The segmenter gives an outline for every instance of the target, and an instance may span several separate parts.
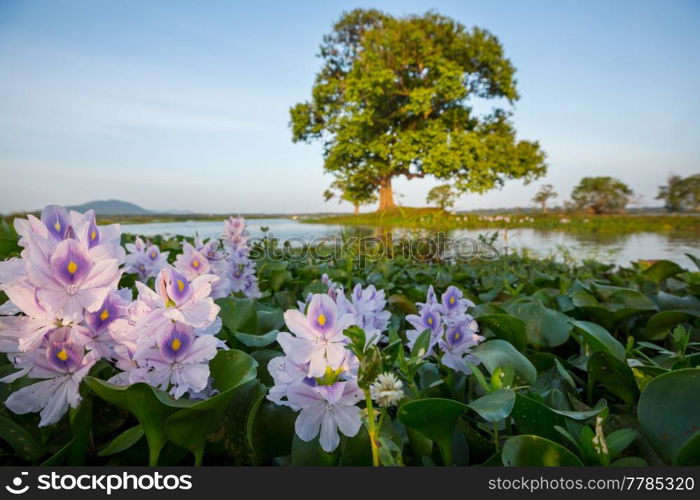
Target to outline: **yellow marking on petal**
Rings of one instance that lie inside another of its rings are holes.
[[[93,229],[91,233],[91,240],[95,240],[95,239],[97,235],[96,231]]]
[[[155,259],[157,255],[155,251],[152,251],[150,255],[152,259]]]
[[[58,220],[54,223],[54,227],[56,231],[60,231],[61,229],[61,225],[59,221]]]
[[[172,341],[171,346],[172,350],[174,351],[178,351],[181,347],[181,341],[177,338],[176,338]]]
[[[110,316],[109,311],[106,309],[104,309],[101,313],[99,317],[103,321],[107,320]]]
[[[60,351],[56,353],[56,357],[61,361],[65,361],[64,362],[68,359],[68,354],[65,349],[61,349]]]
[[[194,268],[198,268],[200,264],[199,261],[195,260],[193,260],[192,265]]]
[[[317,319],[317,321],[320,326],[324,326],[327,320],[324,314],[320,314]]]
[[[455,297],[453,295],[449,300],[450,304],[454,304],[455,301]]]
[[[177,280],[177,285],[179,292],[182,292],[184,290],[185,286],[184,282],[181,280]]]
[[[459,333],[455,333],[454,338],[454,340],[458,340],[460,338],[460,334]]]
[[[433,323],[433,319],[432,317],[428,317],[427,321],[429,325],[432,325]]]
[[[74,274],[78,269],[78,267],[77,263],[71,260],[68,264],[67,266],[67,270],[70,274]]]

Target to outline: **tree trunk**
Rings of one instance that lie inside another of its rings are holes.
[[[542,201],[541,209],[542,213],[546,213],[547,212],[546,201],[544,201],[543,203]]]
[[[359,211],[359,206],[360,205],[356,204],[354,206],[354,215],[358,215]]]
[[[379,204],[378,211],[383,211],[394,208],[396,206],[394,202],[392,187],[391,178],[390,176],[383,178],[380,185],[379,196]]]

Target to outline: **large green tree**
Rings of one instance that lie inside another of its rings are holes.
[[[688,211],[700,211],[700,174],[696,174],[685,178],[678,176],[670,176],[667,182],[667,185],[659,187],[659,191],[656,199],[660,199],[664,200],[666,209],[671,212]]]
[[[514,77],[515,71],[497,38],[487,31],[479,28],[468,29],[452,19],[432,12],[399,18],[374,10],[357,9],[343,15],[323,41],[320,50],[323,65],[315,80],[310,101],[297,104],[290,109],[293,141],[322,140],[325,170],[334,174],[355,192],[366,191],[364,198],[379,190],[380,210],[393,207],[392,178],[402,175],[410,179],[430,175],[449,181],[461,192],[483,192],[500,186],[508,179],[533,180],[546,172],[544,155],[537,142],[518,140],[508,112],[501,105],[510,105],[519,98]],[[493,99],[489,113],[476,113],[473,108],[475,102]]]
[[[623,211],[634,195],[633,191],[624,183],[617,179],[607,176],[599,177],[584,177],[574,189],[571,196],[575,206],[580,210],[584,210],[596,214],[601,214],[619,212]]]

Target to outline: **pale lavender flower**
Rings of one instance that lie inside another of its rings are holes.
[[[295,433],[304,441],[310,441],[320,434],[319,442],[324,451],[331,452],[338,447],[340,441],[338,430],[343,434],[349,437],[355,436],[362,426],[361,411],[357,403],[363,399],[363,393],[354,380],[336,382],[332,385],[312,387],[304,383],[297,383],[290,387],[287,393],[290,403],[301,409],[295,424]]]
[[[422,309],[419,315],[407,315],[406,319],[413,329],[406,331],[409,348],[412,348],[418,337],[426,330],[431,330],[429,345],[427,351],[422,355],[426,356],[432,353],[434,347],[444,332],[444,326],[442,316],[443,307],[438,304],[426,305]]]
[[[474,307],[474,303],[467,299],[463,298],[463,292],[458,288],[454,286],[450,286],[442,295],[441,300],[444,311],[444,319],[447,324],[454,324],[463,320],[468,316],[466,312],[469,307]]]
[[[223,241],[225,246],[236,248],[244,248],[247,243],[249,234],[246,228],[246,223],[244,217],[230,217],[224,221]]]
[[[94,363],[95,359],[92,353],[85,354],[84,347],[71,341],[64,329],[60,329],[48,337],[45,349],[45,356],[35,356],[32,367],[27,374],[31,378],[43,378],[47,380],[30,385],[16,391],[9,396],[5,402],[5,406],[16,414],[23,414],[33,412],[40,412],[41,418],[39,425],[40,427],[52,424],[58,421],[70,407],[76,408],[81,400],[79,389],[80,383]]]
[[[297,310],[289,310],[285,312],[284,317],[287,326],[292,333],[282,332],[277,337],[278,342],[289,357],[296,363],[300,364],[309,363],[308,375],[314,377],[322,377],[328,367],[337,371],[345,357],[345,346],[348,340],[343,334],[344,330],[352,324],[353,318],[350,314],[339,315],[338,307],[329,296],[321,294],[315,294],[311,300],[306,315]]]
[[[155,276],[168,264],[167,258],[170,252],[160,252],[160,249],[155,245],[144,242],[140,237],[137,236],[134,243],[125,245],[129,253],[125,259],[126,266],[125,271],[129,273],[134,273],[138,275],[140,279],[145,280],[150,277]]]
[[[81,321],[84,311],[93,312],[102,304],[110,290],[116,288],[121,275],[117,260],[112,258],[93,260],[85,244],[73,239],[66,239],[57,244],[48,262],[40,258],[34,258],[34,254],[30,252],[30,259],[25,262],[28,278],[37,288],[37,296],[43,307],[53,312],[58,317],[67,321]]]
[[[472,372],[466,363],[468,362],[474,365],[479,364],[480,360],[471,354],[471,350],[485,339],[476,333],[478,330],[478,325],[474,319],[470,317],[460,322],[447,328],[444,337],[439,340],[439,345],[444,354],[440,360],[444,365],[456,371],[462,372],[468,375]]]
[[[215,357],[217,350],[217,340],[212,336],[204,336],[196,337],[193,330],[189,325],[169,322],[162,326],[155,332],[154,341],[147,341],[138,346],[133,358],[141,367],[131,372],[128,380],[132,383],[143,381],[167,391],[170,386],[170,394],[177,399],[189,391],[196,393],[206,389],[210,373],[208,362]]]
[[[194,248],[192,245],[187,242],[183,242],[183,252],[176,257],[174,267],[184,275],[187,279],[192,280],[196,277],[203,274],[208,274],[210,270],[210,265],[207,257]]]

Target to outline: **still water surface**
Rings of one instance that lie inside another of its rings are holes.
[[[502,250],[506,245],[509,251],[527,249],[539,257],[554,256],[561,258],[565,253],[579,260],[593,257],[599,261],[625,265],[640,259],[669,259],[688,269],[694,269],[694,266],[684,253],[700,254],[700,235],[673,235],[647,232],[628,234],[583,234],[522,228],[508,230],[506,242],[504,231],[500,231],[497,247]],[[269,234],[284,241],[293,238],[307,241],[318,238],[339,236],[345,228],[339,225],[307,224],[284,218],[248,219],[248,228],[252,237],[263,236],[262,228],[266,228]],[[123,225],[123,232],[145,236],[193,236],[197,234],[206,239],[220,236],[224,221],[179,221],[175,222],[159,222]],[[476,237],[492,230],[457,230],[450,233],[452,237]],[[359,229],[352,227],[344,230],[354,233]],[[365,234],[373,234],[371,229],[360,230]],[[401,234],[406,230],[397,230]]]

